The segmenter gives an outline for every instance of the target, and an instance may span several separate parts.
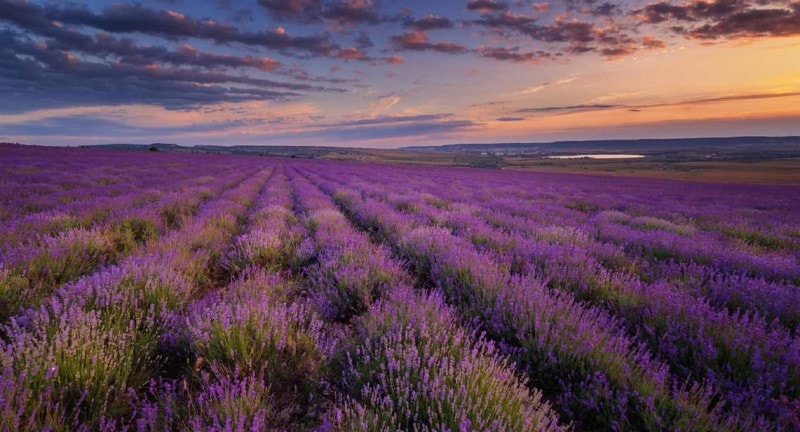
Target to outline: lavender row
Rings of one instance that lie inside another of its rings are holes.
[[[641,258],[650,262],[676,261],[702,264],[723,272],[729,272],[767,279],[778,282],[785,281],[796,284],[800,281],[800,265],[791,233],[798,222],[789,221],[775,229],[782,232],[775,248],[718,234],[717,222],[690,216],[697,212],[696,208],[688,214],[679,212],[680,207],[671,211],[670,216],[639,206],[634,210],[626,208],[626,213],[619,210],[621,199],[615,205],[606,204],[602,207],[593,201],[582,200],[564,203],[550,200],[536,200],[532,202],[528,199],[506,200],[488,197],[489,191],[483,190],[485,201],[479,203],[493,215],[502,219],[511,213],[536,218],[538,226],[548,222],[560,226],[571,226],[588,234],[602,242],[610,242],[621,247],[634,259]],[[657,206],[658,200],[650,199],[651,205]],[[646,213],[657,214],[662,217],[651,216]],[[709,209],[699,206],[709,213]]]
[[[551,285],[574,293],[579,298],[605,308],[624,318],[631,332],[640,336],[650,347],[670,364],[672,370],[682,378],[702,379],[722,391],[730,408],[742,412],[753,412],[754,416],[769,415],[782,423],[791,420],[800,381],[800,350],[798,343],[786,329],[769,325],[760,317],[716,310],[703,300],[672,289],[663,283],[647,284],[630,275],[610,273],[574,245],[549,244],[529,239],[516,233],[506,233],[495,229],[473,215],[468,206],[450,206],[450,211],[428,205],[417,193],[409,192],[403,196],[387,200],[391,205],[406,207],[412,205],[415,211],[439,225],[444,226],[491,254],[495,259],[524,274],[545,276]]]
[[[213,179],[188,173],[179,174],[166,172],[159,175],[149,172],[142,172],[142,176],[150,180],[149,185],[138,182],[125,183],[125,187],[119,194],[109,195],[99,191],[91,191],[92,198],[79,202],[73,202],[56,209],[32,214],[6,221],[0,231],[0,244],[13,244],[35,242],[39,237],[56,235],[67,230],[77,228],[88,228],[118,218],[122,213],[151,204],[162,199],[167,195],[181,193],[187,188],[209,186]],[[235,170],[219,176],[224,177]]]
[[[223,254],[222,262],[229,272],[230,283],[192,303],[183,314],[177,316],[172,345],[186,350],[190,367],[183,379],[162,381],[151,391],[156,398],[142,410],[140,430],[249,430],[286,429],[303,421],[303,416],[319,393],[322,365],[326,357],[328,341],[321,324],[307,303],[295,299],[294,281],[275,272],[286,269],[272,252],[281,252],[285,258],[294,252],[288,247],[274,246],[295,236],[290,232],[294,219],[287,205],[291,199],[288,183],[279,166],[248,214],[246,225]]]
[[[756,312],[770,321],[777,319],[784,325],[794,331],[800,324],[800,297],[796,286],[786,282],[769,281],[763,278],[748,276],[739,271],[724,272],[712,266],[691,262],[680,263],[673,260],[638,261],[636,257],[628,257],[619,246],[595,240],[580,228],[566,228],[554,221],[549,224],[541,224],[535,215],[539,212],[530,205],[531,210],[522,215],[513,216],[498,207],[493,200],[481,205],[482,209],[475,211],[479,216],[496,227],[543,242],[557,244],[574,249],[576,254],[593,259],[610,272],[621,272],[637,274],[642,280],[669,282],[671,289],[680,290],[699,298],[703,298],[719,309],[726,308],[733,312],[739,308],[744,312]]]
[[[100,267],[114,263],[126,256],[148,241],[152,241],[169,230],[175,228],[198,211],[201,202],[237,184],[244,176],[240,173],[234,173],[227,177],[223,177],[211,184],[210,188],[200,187],[165,197],[163,201],[157,202],[145,207],[121,212],[118,218],[107,225],[86,229],[80,228],[71,230],[56,236],[42,238],[38,243],[5,250],[0,254],[0,289],[6,298],[0,308],[0,319],[18,311],[20,307],[35,306],[39,300],[61,284],[90,273]]]
[[[5,329],[7,337],[0,347],[0,394],[4,395],[0,416],[3,428],[37,430],[112,430],[133,427],[134,414],[140,411],[139,393],[169,364],[171,354],[163,349],[172,316],[213,280],[217,272],[219,255],[237,229],[239,220],[269,174],[269,170],[257,174],[222,194],[220,198],[203,204],[196,217],[188,221],[181,229],[147,245],[145,250],[99,272],[62,287],[39,307],[12,319]]]
[[[537,280],[525,277],[509,277],[506,269],[494,263],[490,257],[475,250],[471,244],[443,230],[419,225],[413,218],[373,199],[367,199],[329,183],[321,182],[321,186],[335,197],[360,226],[377,232],[413,263],[420,274],[441,289],[464,317],[478,320],[491,337],[519,348],[517,360],[526,367],[533,382],[555,398],[562,413],[586,428],[705,430],[718,430],[725,427],[711,410],[711,395],[694,385],[678,386],[669,378],[666,366],[652,359],[640,344],[628,338],[618,322],[599,310],[582,306],[568,295],[552,292]]]
[[[323,195],[303,178],[294,177],[298,209],[303,213],[314,238],[316,263],[307,270],[309,295],[326,321],[350,323],[348,334],[338,347],[333,367],[336,402],[328,411],[321,429],[326,431],[419,430],[507,431],[560,430],[556,417],[537,390],[530,391],[508,363],[488,341],[458,325],[453,311],[445,305],[439,295],[419,295],[410,286],[411,278],[385,248],[373,244],[362,234],[354,230],[328,197]]]
[[[516,214],[530,214],[538,218],[538,225],[552,224],[578,228],[598,238],[617,242],[634,255],[645,253],[644,258],[705,262],[717,269],[777,280],[800,281],[800,266],[793,241],[799,239],[800,225],[798,202],[800,194],[796,188],[745,186],[703,185],[661,181],[612,179],[586,176],[531,175],[527,180],[524,173],[499,173],[468,173],[456,170],[422,175],[422,169],[377,170],[368,166],[358,174],[372,178],[390,177],[395,181],[401,181],[409,176],[420,178],[432,190],[473,202],[486,201],[486,207],[501,215]],[[746,220],[756,224],[767,220],[783,242],[773,248],[720,234],[719,230],[703,231],[731,220]],[[629,225],[616,222],[609,225],[596,217],[613,212],[632,215]],[[520,181],[536,187],[527,190],[520,187]],[[638,235],[647,237],[647,241],[633,241]],[[440,184],[447,184],[447,188],[439,188]]]
[[[421,191],[434,191],[446,199],[440,203],[432,194],[426,198],[432,205],[441,206],[450,201],[462,202],[475,208],[475,213],[494,225],[503,229],[522,233],[544,242],[579,246],[581,254],[591,256],[611,271],[620,270],[637,273],[645,280],[661,279],[667,276],[670,283],[695,295],[707,297],[715,306],[756,311],[770,319],[780,319],[782,323],[792,329],[798,327],[800,301],[796,283],[766,280],[762,277],[747,276],[748,259],[743,253],[716,243],[707,243],[702,256],[715,256],[714,262],[702,264],[692,261],[677,264],[674,259],[650,260],[643,261],[637,253],[626,255],[622,246],[596,240],[592,233],[596,231],[594,222],[610,218],[615,219],[626,218],[630,223],[629,230],[619,236],[625,244],[651,244],[644,240],[636,240],[638,230],[671,232],[676,235],[692,235],[691,242],[698,243],[696,227],[684,223],[676,225],[666,220],[647,216],[633,217],[618,211],[604,211],[580,223],[576,223],[585,214],[553,204],[554,199],[526,199],[529,193],[516,186],[500,188],[479,183],[473,179],[449,180],[447,189],[438,188],[435,182],[426,178],[415,183],[415,187]],[[767,267],[775,267],[768,274],[783,274],[790,278],[794,278],[800,265],[795,258],[778,258],[767,254],[754,256],[752,264],[757,267],[762,263]],[[649,250],[658,251],[663,244],[669,244],[670,240],[666,239],[648,246]],[[376,177],[367,170],[365,176],[373,178],[387,177],[385,172]],[[693,252],[687,252],[684,257],[691,257]],[[400,181],[399,177],[390,181]],[[684,270],[676,273],[676,268]],[[688,237],[682,244],[689,242]]]
[[[531,204],[510,203],[503,197],[485,200],[470,200],[474,193],[467,192],[460,196],[456,187],[450,187],[440,192],[444,199],[428,194],[419,195],[426,203],[396,203],[402,207],[426,205],[445,210],[451,207],[452,199],[461,199],[453,204],[460,210],[460,221],[450,221],[450,227],[468,230],[473,242],[491,245],[493,233],[483,234],[482,222],[476,219],[474,214],[509,233],[500,243],[513,243],[527,237],[525,249],[541,252],[534,254],[541,270],[558,283],[566,278],[584,290],[588,284],[602,290],[621,284],[641,284],[640,278],[661,285],[669,283],[664,289],[681,291],[686,295],[707,299],[711,306],[721,309],[725,308],[741,316],[753,311],[770,321],[777,319],[793,332],[800,323],[800,295],[796,286],[786,283],[772,282],[739,274],[726,274],[705,265],[694,263],[677,263],[673,261],[636,263],[630,260],[618,246],[596,241],[579,228],[567,228],[569,221],[546,216],[547,208]],[[428,182],[414,182],[416,190],[429,190]],[[369,188],[379,195],[387,187],[385,182],[382,186]],[[745,317],[750,320],[761,321],[758,317]],[[475,227],[469,226],[475,220]]]
[[[127,152],[114,152],[99,150],[62,149],[8,146],[0,149],[4,157],[0,159],[0,169],[3,193],[0,197],[0,218],[10,223],[21,217],[50,214],[86,215],[86,203],[92,203],[99,197],[112,198],[134,190],[158,187],[172,179],[187,176],[199,177],[208,173],[209,168],[228,170],[245,161],[241,160],[216,161],[212,159],[194,156],[191,165],[181,160],[180,156],[166,154],[134,156]]]

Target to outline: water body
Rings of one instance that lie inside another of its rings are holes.
[[[577,159],[581,158],[598,159],[633,159],[644,158],[644,155],[628,154],[585,154],[583,155],[568,155],[552,156],[548,156],[548,158],[555,159]]]

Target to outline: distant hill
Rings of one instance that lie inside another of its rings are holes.
[[[756,152],[783,153],[800,154],[800,137],[790,136],[788,137],[742,137],[708,138],[657,139],[615,140],[563,141],[540,143],[457,144],[430,146],[408,146],[401,149],[421,151],[468,153],[486,153],[506,155],[520,154],[533,155],[564,155],[589,152],[598,153],[634,152],[638,154],[652,155],[674,153],[697,152],[749,153]]]
[[[566,141],[539,143],[457,144],[434,146],[409,146],[394,150],[384,149],[352,148],[313,146],[276,146],[240,145],[228,146],[208,145],[186,146],[168,143],[134,144],[103,144],[85,147],[123,149],[127,150],[185,152],[307,158],[327,158],[361,160],[376,160],[423,163],[434,162],[431,157],[434,153],[440,156],[435,162],[454,165],[501,167],[520,158],[533,158],[544,159],[550,156],[593,154],[637,154],[646,156],[648,160],[665,162],[718,160],[747,162],[754,161],[793,158],[800,158],[800,136],[783,137],[744,137],[665,139]]]
[[[84,146],[95,148],[108,148],[141,151],[161,151],[207,153],[226,154],[253,155],[276,156],[310,158],[315,158],[333,154],[349,154],[360,150],[354,149],[330,147],[276,146],[237,145],[231,146],[202,145],[190,146],[182,146],[177,144],[163,143],[142,144],[115,143]]]

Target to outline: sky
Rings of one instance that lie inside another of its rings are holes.
[[[154,0],[137,2],[0,0],[0,141],[53,145],[168,142],[181,144],[250,145],[310,145],[390,148],[411,145],[605,139],[762,135],[800,135],[800,0],[626,0],[608,3],[602,0],[538,1],[520,0],[413,1],[365,0]]]

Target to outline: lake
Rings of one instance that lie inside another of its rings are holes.
[[[548,156],[548,158],[555,159],[577,159],[581,158],[598,159],[633,159],[644,158],[644,155],[628,154],[586,154],[582,155],[570,155]]]

